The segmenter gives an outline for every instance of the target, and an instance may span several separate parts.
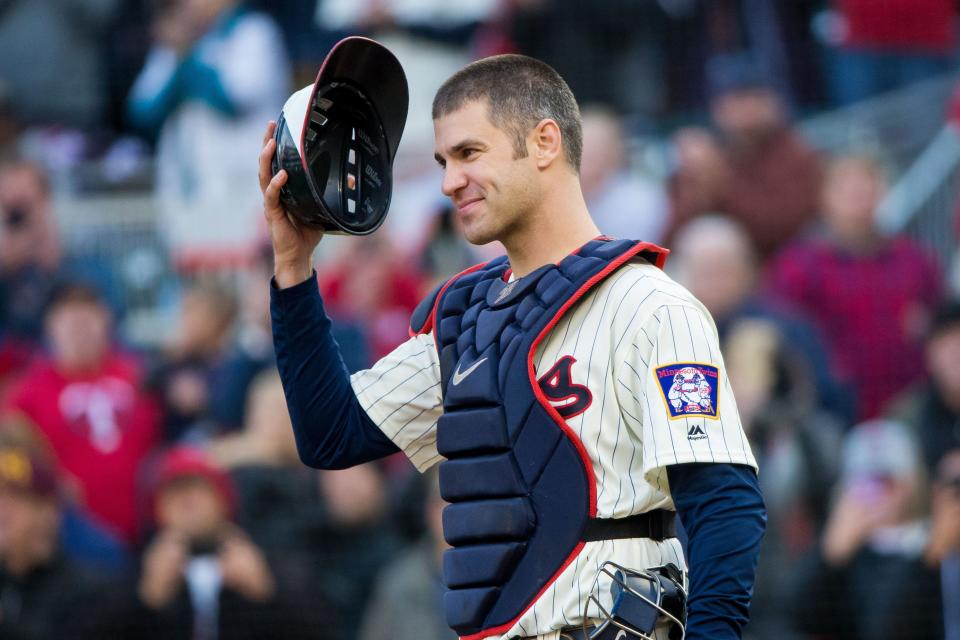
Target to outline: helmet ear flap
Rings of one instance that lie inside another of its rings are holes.
[[[686,612],[686,592],[684,574],[676,565],[671,564],[644,570],[632,570],[609,561],[602,564],[587,600],[583,614],[585,629],[588,621],[597,620],[597,626],[586,634],[592,640],[653,640],[658,629],[668,629],[670,640],[682,640],[685,634]],[[608,584],[612,603],[606,607],[601,601],[601,589]]]

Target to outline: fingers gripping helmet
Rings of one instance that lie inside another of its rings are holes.
[[[682,640],[685,634],[686,612],[686,593],[683,574],[673,563],[640,571],[625,568],[612,562],[604,562],[595,580],[584,613],[584,620],[592,619],[600,621],[588,635],[591,640],[654,640],[659,637],[671,640]],[[601,583],[609,579],[612,602],[607,608],[601,602],[600,595]]]
[[[363,37],[349,37],[336,44],[326,57],[314,83],[294,93],[286,102],[277,123],[275,137],[277,144],[272,164],[273,174],[284,168],[289,176],[279,195],[287,213],[295,222],[331,233],[366,236],[382,224],[390,203],[392,188],[392,165],[405,124],[408,107],[408,86],[402,67],[394,55],[379,43]]]

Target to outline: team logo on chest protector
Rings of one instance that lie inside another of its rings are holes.
[[[677,419],[697,416],[711,418],[718,418],[718,402],[719,372],[716,366],[697,363],[675,363],[655,368],[655,373],[671,419]]]
[[[587,410],[592,402],[592,394],[586,386],[572,383],[572,366],[576,359],[572,356],[566,355],[559,360],[545,374],[538,379],[539,386],[547,399],[562,417],[567,420],[580,414]]]

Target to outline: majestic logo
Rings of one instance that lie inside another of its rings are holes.
[[[452,385],[457,386],[484,362],[487,360],[487,356],[476,361],[469,367],[465,371],[461,372],[459,362],[452,376]]]
[[[719,417],[718,408],[719,372],[717,366],[695,363],[675,363],[656,368],[655,373],[671,420],[697,416],[715,419]],[[689,433],[691,437],[704,434]]]
[[[552,366],[538,381],[541,390],[551,404],[564,419],[569,419],[583,413],[592,404],[592,394],[586,386],[572,383],[572,365],[576,361],[574,357],[568,355],[563,357]]]
[[[688,432],[688,439],[696,439],[705,438],[706,436],[705,432],[700,424],[694,424],[689,427]]]

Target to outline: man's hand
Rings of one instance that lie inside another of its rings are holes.
[[[893,483],[889,486],[881,486],[869,481],[861,481],[853,484],[844,490],[839,500],[832,510],[825,528],[822,545],[825,560],[832,566],[842,566],[848,563],[857,552],[878,529],[896,524],[902,513],[904,502],[910,498],[910,489],[902,483]]]
[[[275,589],[274,579],[263,553],[241,532],[237,531],[227,537],[222,544],[218,554],[224,585],[233,589],[249,600],[261,602],[269,600],[273,596]]]
[[[162,533],[146,550],[143,562],[143,572],[138,587],[138,591],[141,601],[151,609],[162,609],[176,596],[183,583],[183,572],[188,556],[186,542],[180,537],[172,534]]]
[[[943,491],[934,497],[933,520],[925,556],[929,564],[936,566],[947,556],[960,550],[960,496]]]
[[[287,180],[286,170],[280,170],[276,175],[272,175],[271,161],[276,149],[274,137],[277,122],[271,121],[268,125],[263,141],[263,146],[259,159],[259,181],[264,200],[264,213],[270,232],[274,254],[274,275],[278,287],[286,288],[303,282],[312,276],[312,255],[323,234],[322,230],[296,226],[287,215],[280,201],[280,190]]]

